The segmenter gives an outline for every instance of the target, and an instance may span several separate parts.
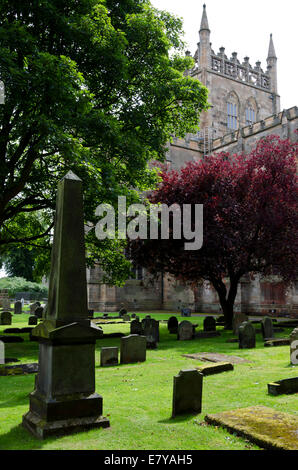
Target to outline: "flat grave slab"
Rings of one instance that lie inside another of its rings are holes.
[[[228,362],[232,364],[248,363],[252,362],[237,356],[229,355],[218,353],[207,353],[201,352],[203,353],[187,354],[183,355],[183,357],[186,357],[197,360],[213,362],[217,363],[222,362]]]
[[[264,342],[264,346],[266,347],[283,346],[290,345],[290,340],[286,338],[282,338],[280,339],[271,339]]]
[[[207,423],[225,428],[230,432],[235,432],[239,435],[246,438],[260,447],[265,449],[280,450],[298,450],[298,421],[297,416],[278,411],[264,406],[251,406],[253,407],[244,408],[222,412],[222,413],[206,415],[205,420]]]
[[[294,378],[284,379],[279,381],[273,382],[268,384],[268,393],[272,395],[291,394],[293,394],[298,393],[298,377],[292,377]]]
[[[195,368],[204,376],[212,375],[217,374],[223,372],[234,370],[234,368],[233,364],[226,362],[223,362],[214,364],[210,365],[207,365]]]
[[[38,363],[30,363],[26,364],[20,364],[9,366],[1,366],[0,369],[0,376],[22,375],[25,375],[38,372]]]

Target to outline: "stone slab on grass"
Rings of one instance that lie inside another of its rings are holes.
[[[0,369],[0,376],[22,375],[25,375],[38,372],[38,363],[30,363],[26,364],[21,364],[9,366],[1,366]]]
[[[248,363],[252,362],[237,356],[229,355],[218,353],[207,353],[201,352],[203,353],[190,354],[186,354],[182,356],[197,360],[213,362],[217,363],[220,362],[228,362],[232,364]]]
[[[282,338],[280,339],[271,339],[264,342],[264,346],[266,347],[283,346],[290,345],[290,340],[286,338]]]
[[[233,364],[226,362],[221,362],[223,363],[218,363],[210,365],[200,366],[202,367],[196,367],[196,368],[199,372],[205,376],[216,374],[223,372],[234,370],[234,368]]]
[[[268,384],[268,393],[272,395],[291,394],[298,393],[298,377],[292,377],[294,378],[280,380],[280,381],[273,382]]]
[[[230,432],[235,432],[239,435],[247,439],[262,448],[274,450],[298,450],[298,420],[297,416],[278,411],[264,406],[255,406],[251,407],[227,411],[221,413],[208,415],[205,416],[205,421],[210,424],[220,426],[225,428]]]

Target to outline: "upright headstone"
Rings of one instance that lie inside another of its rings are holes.
[[[216,322],[215,318],[211,316],[206,316],[203,322],[203,327],[204,331],[209,332],[217,331],[216,330]]]
[[[290,335],[290,356],[291,364],[296,365],[298,365],[298,328],[295,328]]]
[[[261,325],[262,333],[264,340],[266,339],[270,339],[274,338],[274,333],[273,324],[271,318],[267,317],[266,316],[263,320],[262,318]]]
[[[30,326],[37,325],[38,323],[38,317],[34,315],[30,315],[28,319],[28,325]]]
[[[183,308],[182,310],[181,308],[181,315],[185,317],[190,317],[191,315],[191,309],[187,308]]]
[[[44,321],[32,330],[31,335],[39,340],[39,369],[35,384],[35,389],[30,395],[30,410],[23,418],[23,425],[37,437],[44,438],[49,435],[64,434],[85,429],[109,426],[109,421],[102,417],[102,397],[95,393],[95,347],[96,339],[102,336],[102,331],[92,324],[88,316],[85,256],[82,181],[70,171],[58,184],[54,237],[49,288],[48,308]]]
[[[141,323],[144,336],[146,336],[147,342],[147,348],[150,349],[155,349],[157,346],[158,341],[159,343],[159,322],[154,319],[150,318],[144,318]]]
[[[118,356],[119,348],[117,347],[103,347],[102,349],[101,347],[100,364],[103,367],[118,365]]]
[[[179,415],[188,413],[191,414],[197,414],[201,412],[202,406],[202,396],[203,378],[203,374],[199,373],[196,369],[191,369],[187,370],[181,370],[177,376],[174,376],[173,392],[173,396],[172,417]]]
[[[146,359],[146,337],[139,335],[131,335],[121,338],[120,353],[120,364],[126,364],[140,362],[144,362]]]
[[[22,312],[22,302],[20,301],[16,301],[14,305],[14,314],[21,314]]]
[[[238,312],[237,311],[234,315],[233,320],[233,333],[238,337],[239,327],[243,322],[247,322],[248,321],[248,317],[244,313]]]
[[[169,318],[167,324],[168,330],[170,334],[177,334],[178,330],[178,325],[179,323],[177,317],[173,316]]]
[[[3,325],[11,325],[12,321],[12,315],[10,311],[5,311],[5,310],[0,313],[0,324]]]
[[[187,321],[182,321],[178,326],[178,332],[177,339],[180,340],[189,340],[193,339],[194,333],[193,325],[191,322]]]
[[[256,343],[256,339],[255,330],[253,326],[250,322],[243,322],[239,327],[238,338],[239,336],[239,347],[240,349],[244,349],[255,348]]]
[[[9,298],[3,298],[2,301],[2,305],[3,309],[7,310],[10,309],[11,305],[11,302]]]
[[[122,316],[127,314],[127,310],[125,308],[121,308],[119,312],[119,317],[124,317]]]
[[[123,320],[124,321],[130,321],[130,315],[126,314],[125,314],[122,316]]]
[[[5,364],[5,345],[3,341],[0,341],[0,363],[1,365]]]
[[[143,331],[141,322],[139,320],[135,319],[131,321],[130,326],[130,334],[132,334],[143,335]]]
[[[39,301],[37,301],[31,304],[30,305],[30,314],[33,315],[35,314],[35,311],[37,307],[41,307],[39,306],[41,305]]]
[[[39,319],[41,319],[43,317],[44,309],[42,306],[39,306],[35,308],[34,312],[34,316],[35,316]]]

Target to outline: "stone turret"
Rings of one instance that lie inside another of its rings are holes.
[[[270,35],[270,40],[268,54],[267,61],[268,71],[270,76],[271,84],[271,88],[272,92],[277,94],[277,59],[273,42],[272,35],[271,33]]]
[[[198,44],[199,52],[199,67],[203,69],[205,68],[209,68],[211,63],[211,52],[210,35],[210,31],[207,16],[206,10],[206,6],[204,3],[203,7],[203,11],[199,33],[200,39],[200,43]]]
[[[272,93],[273,109],[273,113],[278,113],[280,110],[279,98],[278,94],[277,85],[277,58],[273,41],[272,34],[270,34],[270,38],[268,54],[267,61],[267,72],[270,77],[270,86]]]

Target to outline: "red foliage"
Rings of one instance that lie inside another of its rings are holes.
[[[226,153],[208,157],[203,161],[189,163],[179,171],[163,172],[161,185],[150,197],[151,203],[180,204],[204,204],[204,246],[198,251],[184,251],[184,240],[140,240],[131,243],[131,253],[134,260],[145,267],[152,273],[167,272],[179,279],[194,282],[203,279],[210,281],[216,290],[228,325],[231,325],[234,303],[240,278],[247,273],[278,274],[286,281],[297,279],[298,228],[297,205],[297,175],[296,171],[297,145],[287,140],[282,140],[276,136],[270,136],[259,141],[253,151],[247,155],[230,155]],[[230,278],[230,287],[228,292],[223,281],[224,276]]]

